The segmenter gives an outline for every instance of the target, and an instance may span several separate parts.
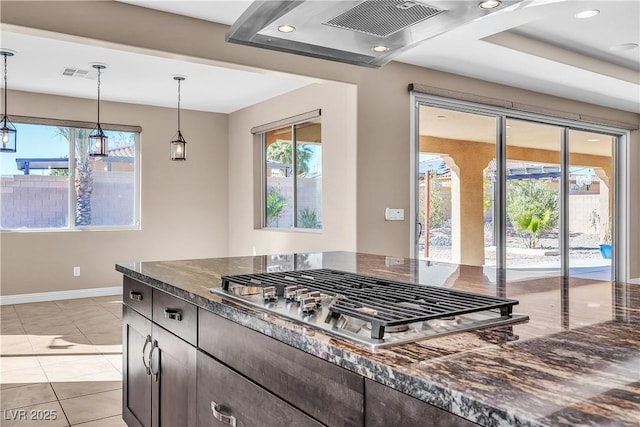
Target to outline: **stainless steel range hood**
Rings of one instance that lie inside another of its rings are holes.
[[[495,9],[484,9],[479,6],[480,1],[454,0],[387,0],[331,1],[312,0],[302,1],[254,1],[227,32],[226,40],[230,42],[375,68],[383,65],[402,52],[427,39],[522,1],[518,0],[503,0]]]

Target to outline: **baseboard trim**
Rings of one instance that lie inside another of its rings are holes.
[[[107,287],[72,290],[36,293],[0,296],[0,305],[8,305],[51,301],[72,299],[107,296],[122,294],[122,286],[117,286],[115,287]]]

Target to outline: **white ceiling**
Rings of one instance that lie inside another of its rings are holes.
[[[397,57],[398,61],[596,104],[640,113],[640,48],[614,52],[610,47],[623,43],[640,43],[640,0],[526,0],[516,6],[488,16],[426,41]],[[95,81],[61,76],[62,69],[69,66],[87,69],[90,62],[103,62],[109,65],[103,77],[103,99],[174,107],[176,100],[176,86],[170,75],[183,74],[189,77],[183,85],[182,107],[190,109],[220,112],[229,112],[297,88],[314,81],[279,75],[225,69],[208,65],[137,54],[3,32],[2,47],[19,51],[18,55],[10,59],[10,88],[91,98],[95,96]],[[231,25],[252,2],[246,1],[184,0],[180,1],[144,0],[126,0],[127,3]],[[602,12],[593,18],[580,20],[573,15],[585,9],[598,9]]]
[[[3,31],[1,35],[2,47],[17,51],[16,55],[8,59],[8,84],[10,89],[84,98],[95,98],[97,93],[97,74],[90,64],[101,63],[108,65],[101,75],[101,99],[121,102],[170,107],[175,107],[177,103],[177,82],[172,79],[174,75],[186,76],[186,80],[181,83],[181,108],[210,112],[229,113],[310,84],[313,80],[266,73],[259,73],[130,52],[11,32]],[[89,77],[63,76],[63,72],[67,67],[90,71]]]

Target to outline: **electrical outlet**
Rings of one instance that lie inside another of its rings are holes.
[[[81,267],[77,266],[73,268],[73,276],[76,277],[80,276],[81,272],[80,274],[80,268]]]

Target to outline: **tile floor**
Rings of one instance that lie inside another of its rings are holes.
[[[0,306],[0,426],[5,427],[51,426],[116,427],[126,426],[121,417],[121,380],[122,358],[121,331],[122,304],[121,295],[50,302]]]

